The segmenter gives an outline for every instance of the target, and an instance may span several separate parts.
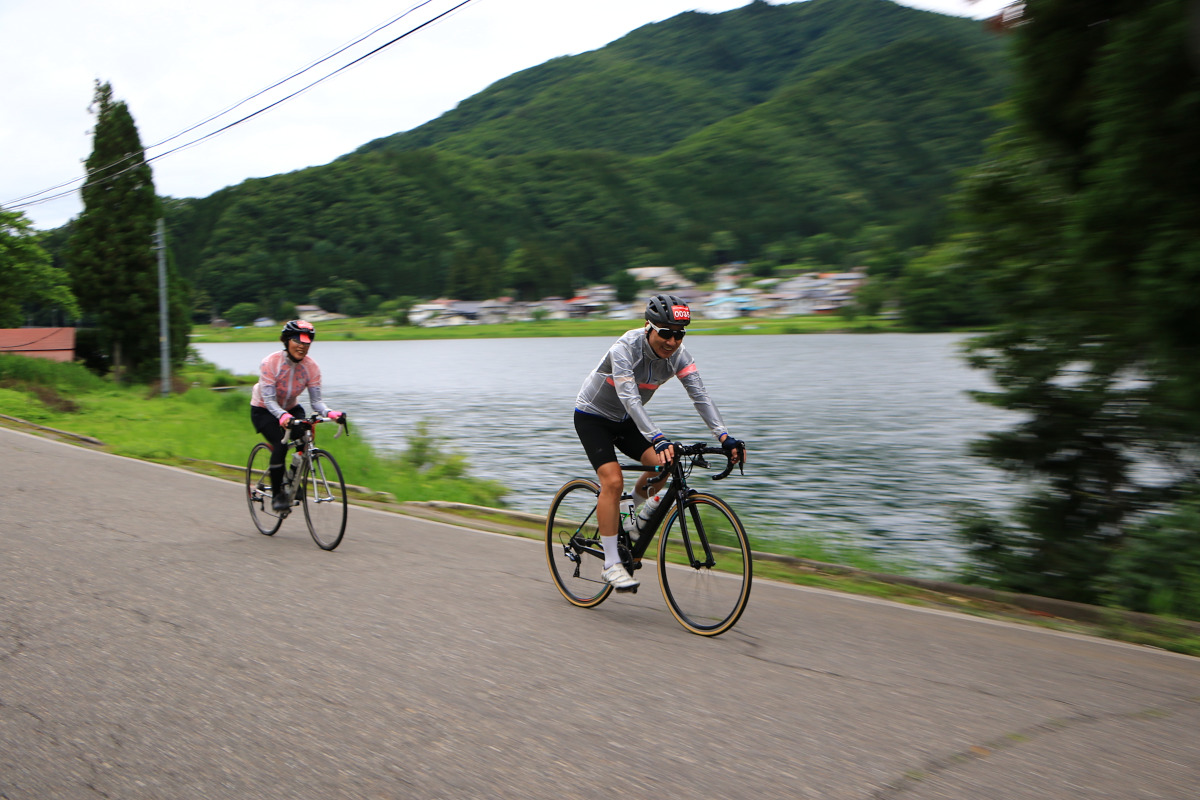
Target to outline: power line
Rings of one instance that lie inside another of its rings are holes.
[[[416,32],[437,22],[476,0],[461,0],[457,4],[400,35],[280,99],[198,138],[128,166],[101,179],[94,185],[102,185],[130,171],[174,153],[197,145],[253,118],[303,93],[349,68],[370,58]],[[155,144],[142,149],[142,153],[170,142],[225,115],[248,102],[292,80],[371,37],[433,1],[424,0],[403,13],[308,66],[236,103],[226,109]],[[44,196],[48,193],[74,185],[94,175],[116,167],[135,156],[131,154],[125,158],[90,171],[84,176],[17,199],[0,207],[8,209],[19,209],[67,197],[74,193],[74,189]]]
[[[288,82],[366,40],[434,0],[424,0],[403,13],[389,21],[374,28],[365,34],[303,68],[259,91],[159,142],[142,148],[143,153],[166,144],[229,113],[262,95]],[[29,195],[14,199],[7,207],[14,207],[13,204],[30,205],[36,204],[23,202],[57,190],[74,185],[87,179],[85,175]],[[101,173],[123,163],[132,156],[127,157],[90,171],[92,173]],[[41,202],[48,201],[66,196],[69,192],[45,198]]]
[[[374,28],[365,34],[303,68],[238,102],[228,107],[224,110],[169,137],[145,149],[151,149],[164,145],[225,115],[254,99],[294,79],[338,55],[370,38],[379,32],[389,27],[415,11],[434,1],[432,0],[423,0],[395,18]]]

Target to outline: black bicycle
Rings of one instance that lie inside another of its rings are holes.
[[[331,453],[314,446],[316,425],[329,420],[315,414],[306,419],[293,419],[289,425],[290,438],[284,441],[284,448],[296,449],[286,470],[282,491],[286,492],[289,502],[288,510],[276,513],[272,508],[272,490],[269,475],[271,448],[266,442],[260,442],[252,449],[246,469],[245,483],[250,514],[257,529],[266,536],[274,535],[295,505],[302,505],[308,528],[316,544],[324,550],[333,550],[339,545],[344,535],[347,511],[346,489],[341,470]],[[334,438],[350,431],[344,416],[339,422],[339,429]]]
[[[728,454],[721,448],[701,443],[689,446],[674,444],[676,457],[666,468],[671,478],[662,500],[633,541],[623,525],[618,532],[618,549],[623,563],[631,574],[641,567],[642,558],[665,519],[657,549],[657,570],[662,594],[672,614],[689,632],[712,637],[730,630],[746,609],[752,582],[751,548],[744,527],[731,507],[714,495],[689,488],[687,481],[693,467],[709,468],[705,455]],[[553,580],[564,597],[574,605],[591,609],[607,599],[614,589],[601,578],[604,561],[596,514],[599,485],[593,479],[577,478],[565,483],[554,497],[546,523],[546,554]],[[730,457],[725,469],[712,479],[721,480],[730,474],[736,462]],[[622,464],[621,470],[645,472],[644,465]]]

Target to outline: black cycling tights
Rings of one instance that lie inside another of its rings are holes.
[[[267,441],[271,446],[270,468],[275,469],[283,469],[287,449],[283,445],[284,438],[288,431],[280,425],[278,420],[270,411],[263,407],[251,406],[251,419],[255,428]],[[304,408],[298,404],[292,408],[288,409],[288,413],[297,418],[303,418],[305,414]]]

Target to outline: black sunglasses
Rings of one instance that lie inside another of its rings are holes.
[[[656,331],[659,335],[665,339],[670,339],[672,338],[682,340],[686,334],[686,330],[675,330],[664,327],[659,327],[649,322],[646,323]]]

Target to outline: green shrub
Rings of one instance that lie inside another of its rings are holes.
[[[231,324],[237,326],[246,326],[251,324],[259,315],[259,308],[256,304],[248,302],[243,302],[237,304],[225,312],[225,319]]]
[[[1103,581],[1107,588],[1106,597],[1109,603],[1131,610],[1200,621],[1200,493],[1178,505],[1174,511],[1154,517],[1127,533],[1120,548],[1111,560],[1109,573]]]
[[[0,379],[39,385],[61,390],[86,391],[102,388],[106,385],[105,381],[78,363],[57,362],[46,359],[13,354],[0,354]]]

